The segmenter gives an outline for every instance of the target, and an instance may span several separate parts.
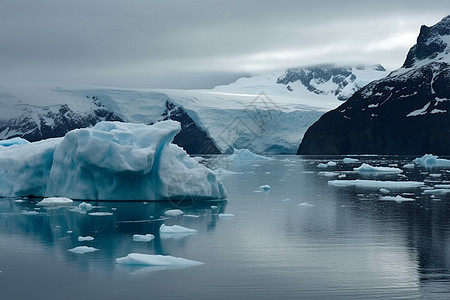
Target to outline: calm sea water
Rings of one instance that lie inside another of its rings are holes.
[[[224,176],[222,180],[230,194],[227,200],[192,203],[188,199],[182,203],[170,202],[91,202],[94,207],[91,212],[106,212],[110,214],[98,216],[73,211],[81,202],[61,207],[42,207],[35,204],[41,199],[0,198],[0,299],[374,299],[450,299],[450,194],[438,195],[424,194],[421,188],[389,192],[390,196],[401,195],[415,200],[410,202],[380,201],[381,192],[377,189],[339,188],[328,185],[328,180],[337,179],[336,174],[319,172],[337,171],[343,179],[414,180],[424,181],[427,187],[450,183],[450,171],[445,169],[407,169],[401,174],[363,176],[350,171],[361,164],[342,164],[342,157],[317,157],[279,156],[270,161],[255,161],[243,163],[228,163],[216,158],[209,158],[205,163],[214,168],[220,166],[235,173]],[[204,262],[203,265],[187,268],[133,267],[117,265],[115,259],[133,252],[169,255]],[[198,230],[196,234],[169,238],[159,235],[160,224],[179,225]],[[387,157],[358,157],[359,161],[381,166],[402,166],[413,158]],[[67,250],[82,245],[94,247],[99,251],[82,254],[73,253]],[[133,242],[132,235],[148,233],[157,236],[150,242]],[[182,208],[184,215],[177,217],[164,217],[164,211],[172,208]],[[320,170],[316,164],[336,161],[338,166]],[[93,241],[78,241],[78,236],[93,236]],[[259,187],[267,184],[272,188],[263,192]],[[219,213],[234,214],[222,219]]]

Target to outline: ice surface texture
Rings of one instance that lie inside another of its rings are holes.
[[[72,130],[62,139],[54,139],[18,146],[4,148],[0,149],[0,197],[20,196],[67,197],[74,199],[99,200],[157,200],[180,199],[184,197],[209,199],[226,197],[226,190],[212,171],[201,165],[194,159],[189,157],[183,149],[171,143],[174,137],[180,130],[180,123],[173,121],[163,121],[150,126],[139,124],[112,122],[101,122],[92,128]]]

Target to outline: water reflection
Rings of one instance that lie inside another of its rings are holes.
[[[179,225],[201,231],[211,231],[215,230],[219,213],[224,212],[227,204],[226,200],[200,202],[188,208],[183,208],[184,214],[176,217],[165,216],[165,211],[175,208],[171,202],[88,202],[93,207],[87,210],[79,208],[84,207],[84,203],[75,201],[72,205],[42,207],[36,204],[42,199],[31,199],[23,198],[8,199],[0,199],[0,226],[2,230],[0,236],[18,241],[17,236],[28,244],[37,244],[36,249],[40,246],[56,251],[72,264],[76,263],[80,265],[81,270],[111,273],[116,269],[115,259],[133,252],[162,255],[171,255],[175,243],[178,250],[189,243],[190,235],[177,234],[169,236],[162,235],[159,231],[161,225]],[[83,254],[75,254],[67,250],[84,245],[99,249],[99,251]],[[151,242],[133,242],[133,234],[151,234],[156,237]],[[78,241],[80,237],[90,236],[95,239],[89,241]],[[122,265],[121,269],[128,269]],[[15,245],[22,248],[24,245]],[[156,270],[164,268],[153,268]]]

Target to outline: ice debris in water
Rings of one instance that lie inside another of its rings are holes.
[[[45,198],[41,201],[36,204],[42,206],[49,205],[69,205],[73,203],[73,200],[65,197],[48,197],[50,198]]]
[[[413,163],[410,163],[403,165],[403,168],[406,169],[414,169],[414,167],[415,167]]]
[[[316,166],[319,168],[328,168],[328,164],[322,163],[320,163]]]
[[[181,129],[180,123],[169,120],[150,125],[115,122],[101,122],[90,128],[76,129],[69,132],[62,138],[50,139],[32,143],[10,147],[0,147],[0,197],[28,196],[45,197],[59,196],[82,200],[160,200],[180,198],[187,196],[198,199],[226,198],[225,188],[212,171],[200,164],[194,159],[188,156],[184,150],[171,142],[175,136]]]
[[[218,217],[221,219],[230,219],[234,217],[234,214],[228,213],[219,213]]]
[[[170,209],[172,210],[168,210],[163,213],[167,216],[171,216],[174,217],[182,215],[184,212],[182,210],[178,209]]]
[[[372,166],[369,164],[363,163],[360,167],[356,168],[354,168],[354,171],[364,173],[364,172],[385,173],[401,173],[404,171],[400,169],[392,167],[378,167]]]
[[[270,185],[263,185],[259,187],[259,190],[265,191],[269,191],[271,189]]]
[[[139,235],[141,234],[134,234],[133,237],[133,241],[138,242],[149,242],[153,240],[155,236],[151,234]]]
[[[394,201],[398,203],[404,202],[415,201],[415,199],[411,198],[404,197],[399,195],[395,196],[383,196],[379,198],[380,200],[385,201]]]
[[[413,163],[426,168],[440,167],[447,168],[445,167],[450,167],[450,160],[445,159],[441,159],[434,155],[430,154],[427,154],[419,158],[413,159]]]
[[[327,166],[330,167],[334,167],[338,164],[337,163],[333,161],[329,161],[328,163],[327,161]]]
[[[94,240],[94,237],[90,236],[79,236],[78,239],[78,241],[90,241]]]
[[[384,188],[380,188],[379,191],[380,193],[385,194],[389,194],[390,192],[390,191]]]
[[[162,224],[160,227],[160,233],[167,234],[187,234],[185,233],[193,234],[197,232],[197,230],[188,228],[178,225],[166,226],[168,225]]]
[[[358,159],[350,158],[344,158],[343,161],[343,163],[347,164],[358,163],[359,161]]]
[[[353,187],[370,188],[374,188],[381,189],[379,188],[392,189],[405,189],[418,188],[424,186],[425,184],[424,182],[410,181],[391,181],[369,180],[362,180],[356,179],[358,180],[334,180],[328,181],[328,185],[339,187]]]
[[[301,202],[303,203],[298,204],[298,206],[305,207],[313,207],[316,205],[306,202]]]
[[[231,161],[238,161],[245,160],[243,161],[256,160],[271,160],[271,158],[255,154],[250,151],[251,150],[245,149],[234,149],[234,150],[233,154],[229,155],[227,159]]]
[[[95,247],[83,246],[80,246],[67,250],[74,253],[81,254],[97,251],[99,249],[93,248]]]
[[[203,264],[202,262],[191,260],[186,259],[178,257],[158,255],[154,255],[138,253],[131,253],[127,255],[127,256],[115,259],[117,264],[135,265],[144,266],[194,266]]]
[[[110,212],[92,212],[87,215],[94,216],[110,216],[114,214]]]

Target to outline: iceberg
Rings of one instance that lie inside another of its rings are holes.
[[[73,200],[65,197],[48,197],[50,198],[45,198],[41,201],[36,204],[40,206],[53,205],[71,205],[73,202]]]
[[[163,223],[160,227],[160,233],[165,234],[192,234],[197,233],[197,230],[184,227],[183,226],[177,225],[168,226],[164,224]]]
[[[347,158],[347,157],[343,159],[343,163],[348,164],[357,163],[360,161],[357,159],[351,158]]]
[[[405,202],[415,201],[415,199],[411,198],[403,197],[399,195],[395,196],[383,196],[379,198],[382,201],[394,201],[398,203]]]
[[[194,266],[204,264],[201,262],[177,257],[161,255],[154,255],[138,253],[131,253],[127,255],[127,256],[115,259],[117,264],[133,265],[140,266]]]
[[[138,242],[148,242],[152,241],[155,237],[154,235],[150,234],[141,235],[139,234],[134,234],[133,237],[133,241]]]
[[[426,168],[440,167],[447,168],[445,167],[450,167],[450,160],[445,159],[441,159],[434,155],[430,154],[427,154],[419,158],[414,159],[412,163],[422,166]]]
[[[370,172],[377,173],[401,173],[404,171],[400,169],[392,167],[377,167],[369,165],[370,164],[363,163],[360,167],[356,168],[354,168],[354,171],[362,173],[372,173]]]
[[[83,246],[79,246],[68,250],[69,251],[78,254],[82,254],[92,252],[98,251],[99,250],[93,247]]]
[[[371,188],[382,189],[380,188],[389,189],[405,189],[418,188],[424,186],[425,184],[424,182],[410,181],[390,181],[368,180],[360,180],[334,180],[328,181],[328,185],[339,187],[354,187],[367,188]]]
[[[181,148],[171,143],[176,134],[181,130],[180,123],[169,120],[150,125],[113,122],[101,122],[90,128],[73,130],[66,134],[64,138],[51,139],[12,147],[0,147],[0,196],[5,197],[23,196],[50,197],[66,197],[79,200],[159,200],[182,199],[186,197],[198,199],[217,199],[226,197],[226,190],[213,172],[192,158]]]

